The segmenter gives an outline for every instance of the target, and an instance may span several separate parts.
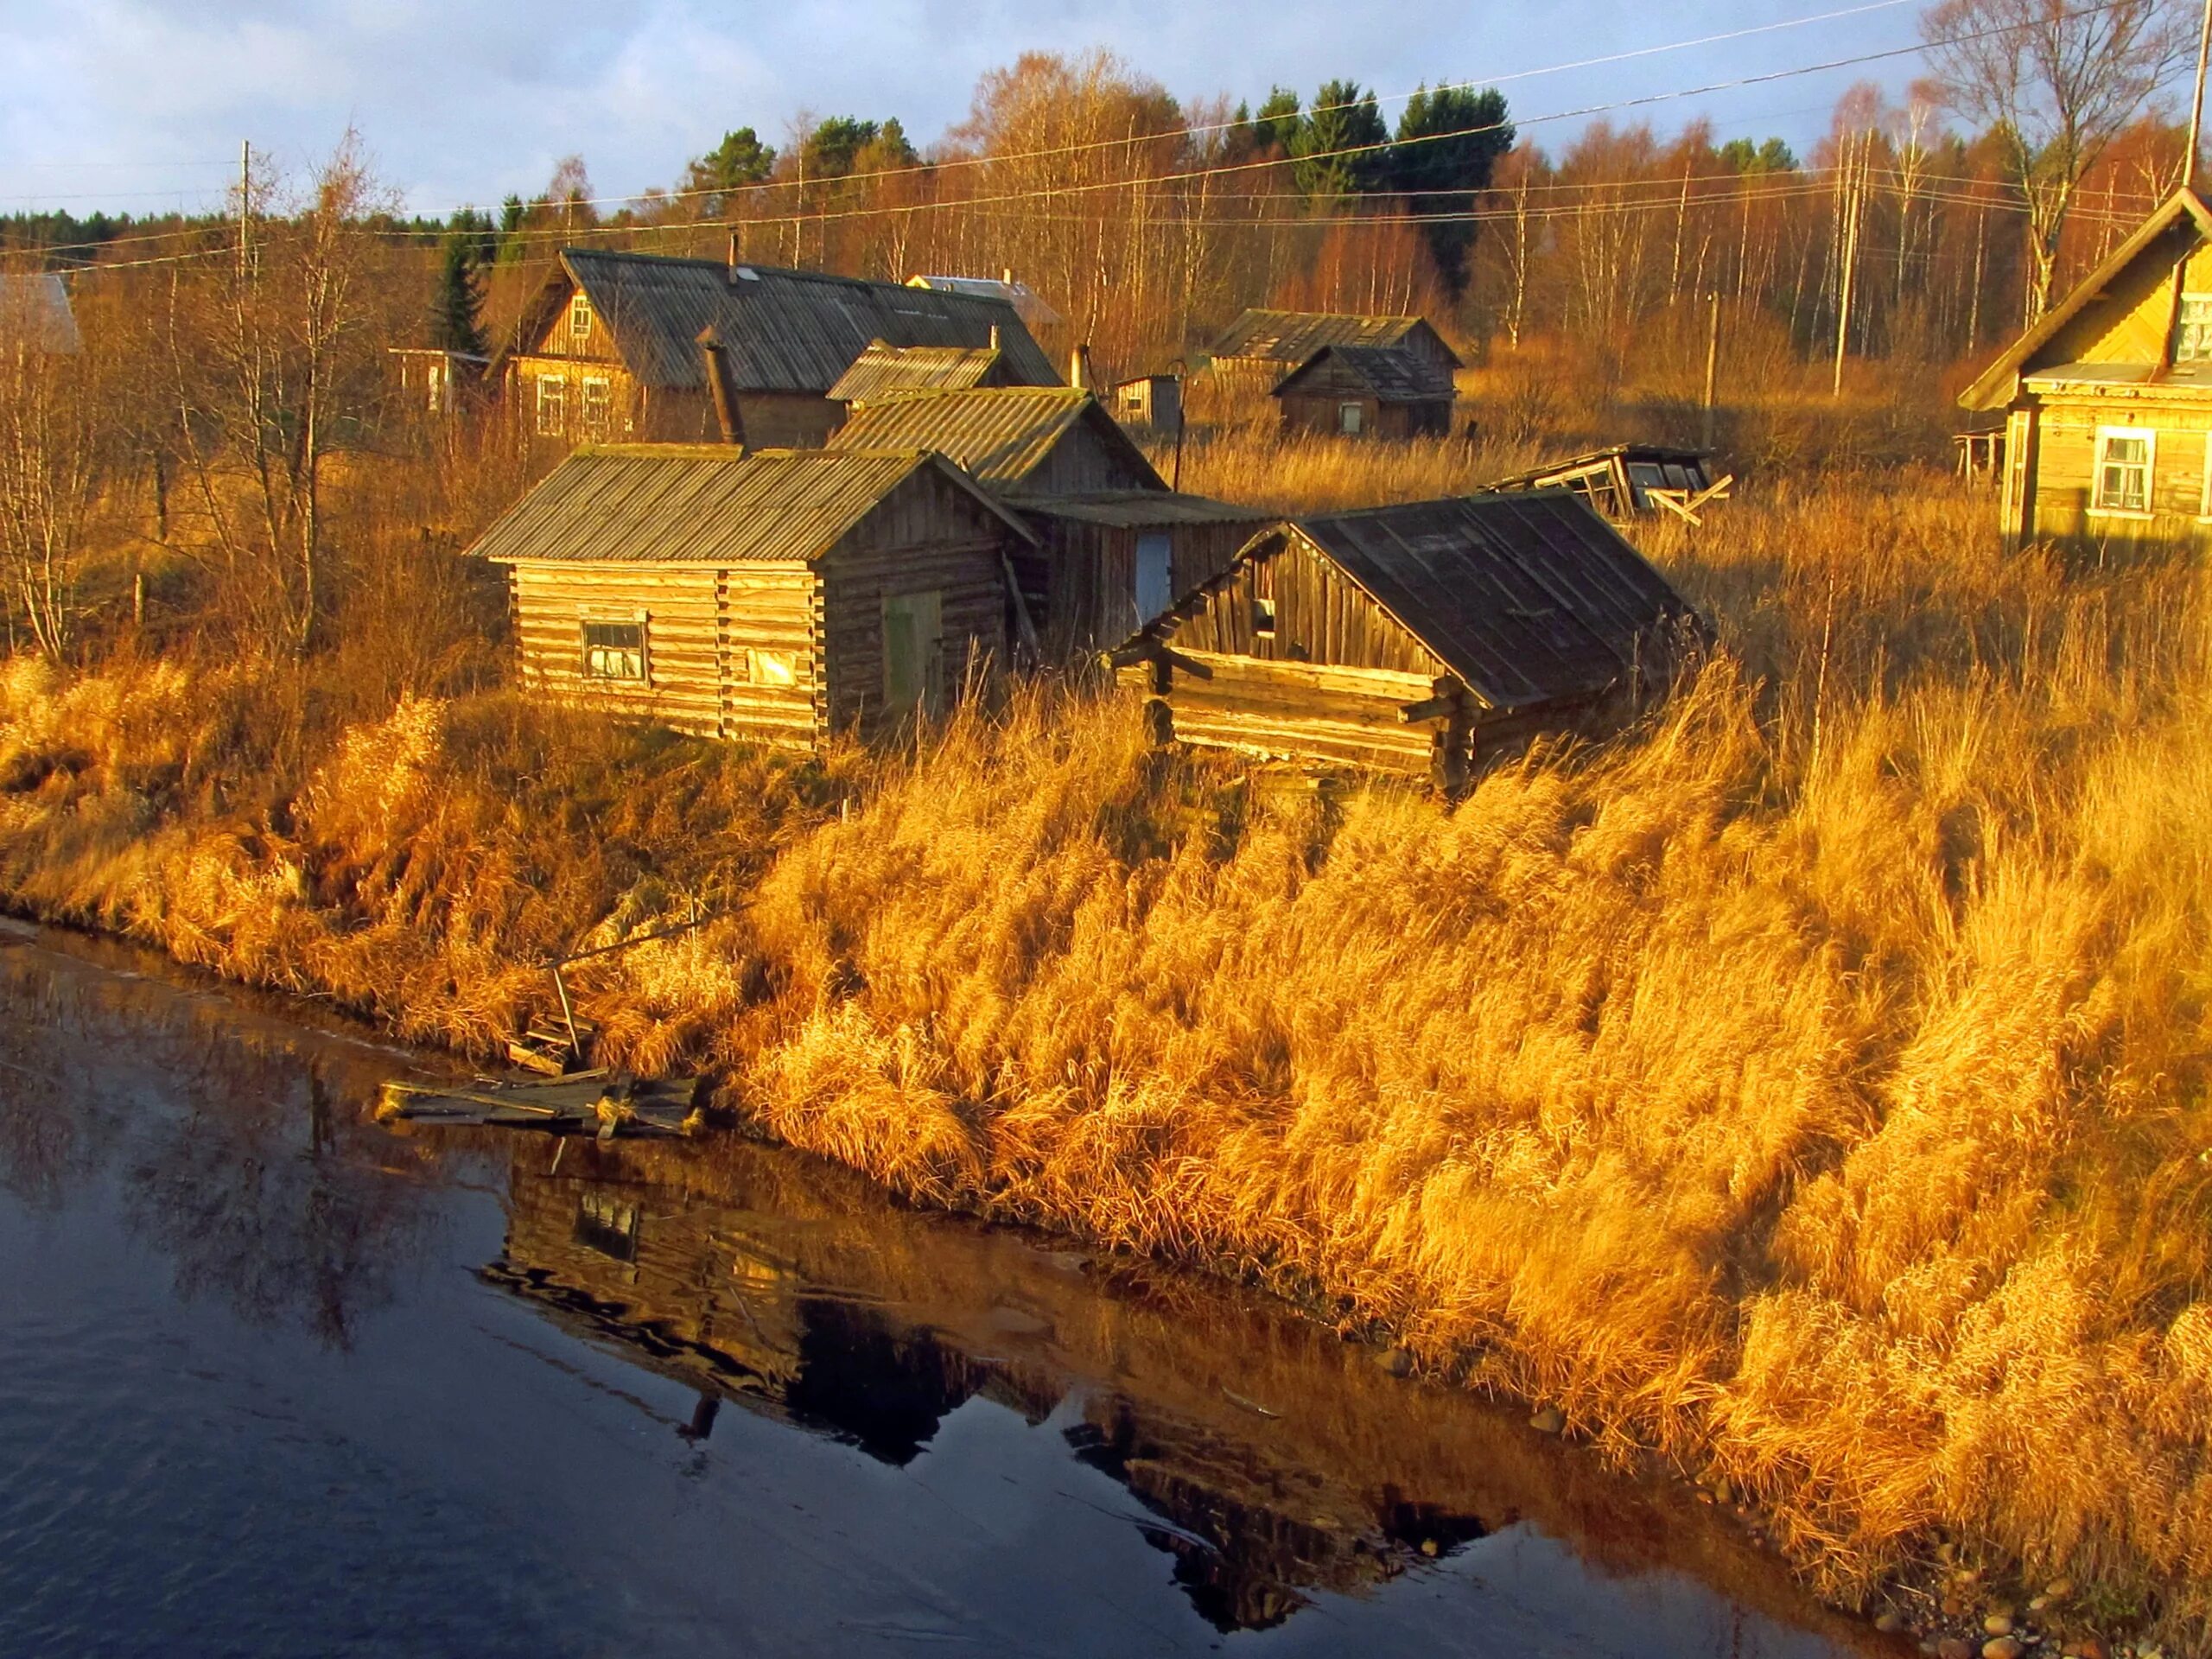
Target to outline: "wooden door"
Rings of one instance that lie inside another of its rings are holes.
[[[1173,600],[1172,539],[1165,531],[1139,534],[1135,543],[1135,623],[1140,627],[1168,609]]]
[[[918,709],[936,712],[944,703],[942,594],[938,589],[885,596],[882,601],[884,696],[886,715],[896,720]]]

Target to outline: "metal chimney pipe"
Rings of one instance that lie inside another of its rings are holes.
[[[745,441],[741,418],[728,367],[726,350],[715,328],[710,324],[696,338],[702,354],[703,373],[711,397],[722,442],[742,448]]]

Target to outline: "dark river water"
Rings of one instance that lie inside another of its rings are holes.
[[[51,935],[0,938],[0,1655],[342,1654],[1667,1655],[1815,1659],[1872,1639],[1819,1609],[1680,1486],[1637,1484],[1472,1397],[1389,1377],[1368,1354],[1252,1295],[1014,1231],[903,1211],[837,1168],[748,1144],[614,1148],[491,1131],[385,1130],[367,1116],[379,1080],[444,1063],[296,1020],[287,1005],[200,983],[120,948]]]

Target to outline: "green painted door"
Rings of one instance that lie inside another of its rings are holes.
[[[934,713],[943,706],[942,594],[933,591],[886,596],[882,602],[884,695],[887,714],[898,717],[919,709]]]

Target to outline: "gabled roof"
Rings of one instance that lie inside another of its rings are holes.
[[[1457,393],[1450,372],[1433,362],[1401,346],[1326,346],[1285,377],[1272,391],[1278,397],[1296,389],[1304,378],[1332,364],[1341,365],[1384,404],[1415,404],[1453,399]]]
[[[1009,504],[1027,518],[1071,521],[1109,527],[1139,529],[1167,526],[1231,524],[1258,524],[1276,516],[1264,509],[1228,503],[1199,495],[1165,490],[1117,490],[1033,498],[1009,497]]]
[[[1457,366],[1460,361],[1424,318],[1416,315],[1372,316],[1251,308],[1243,313],[1210,346],[1212,358],[1252,358],[1296,364],[1303,364],[1324,347],[1338,345],[1401,346],[1418,333],[1426,333],[1450,363]]]
[[[35,352],[72,356],[82,351],[82,339],[74,318],[67,286],[60,275],[48,272],[19,275],[0,275],[0,341],[28,343]]]
[[[830,442],[832,448],[923,448],[944,453],[982,483],[1004,492],[1018,492],[1067,435],[1081,423],[1153,487],[1166,487],[1141,451],[1090,392],[1068,387],[1000,387],[898,396],[858,407]]]
[[[1355,512],[1289,519],[1252,539],[1232,566],[1147,626],[1132,642],[1167,639],[1181,620],[1250,562],[1273,555],[1294,537],[1338,569],[1494,710],[1535,709],[1596,695],[1618,681],[1637,659],[1643,639],[1694,612],[1670,584],[1580,498],[1562,491],[1453,498]]]
[[[522,339],[535,340],[550,325],[575,287],[583,289],[627,370],[648,388],[694,390],[706,385],[697,337],[710,326],[720,334],[735,391],[825,393],[875,339],[899,346],[988,347],[995,327],[1010,374],[1024,382],[1057,385],[1058,378],[1013,308],[1004,300],[767,266],[571,247],[561,251],[561,271],[550,280],[524,320]]]
[[[1957,399],[1961,407],[1977,411],[2007,405],[2018,393],[2018,381],[2030,361],[2088,306],[2101,296],[2116,278],[2168,232],[2184,223],[2193,225],[2201,238],[2212,241],[2212,210],[2192,188],[2179,188],[2056,306],[2012,342]]]
[[[1002,353],[993,347],[896,346],[875,339],[827,391],[831,401],[862,403],[896,391],[968,389],[991,380],[1002,361]]]
[[[722,565],[748,563],[810,563],[823,556],[897,487],[920,471],[935,469],[1027,541],[1034,534],[941,456],[916,451],[741,450],[733,445],[609,445],[577,449],[480,537],[467,552],[487,561]]]

